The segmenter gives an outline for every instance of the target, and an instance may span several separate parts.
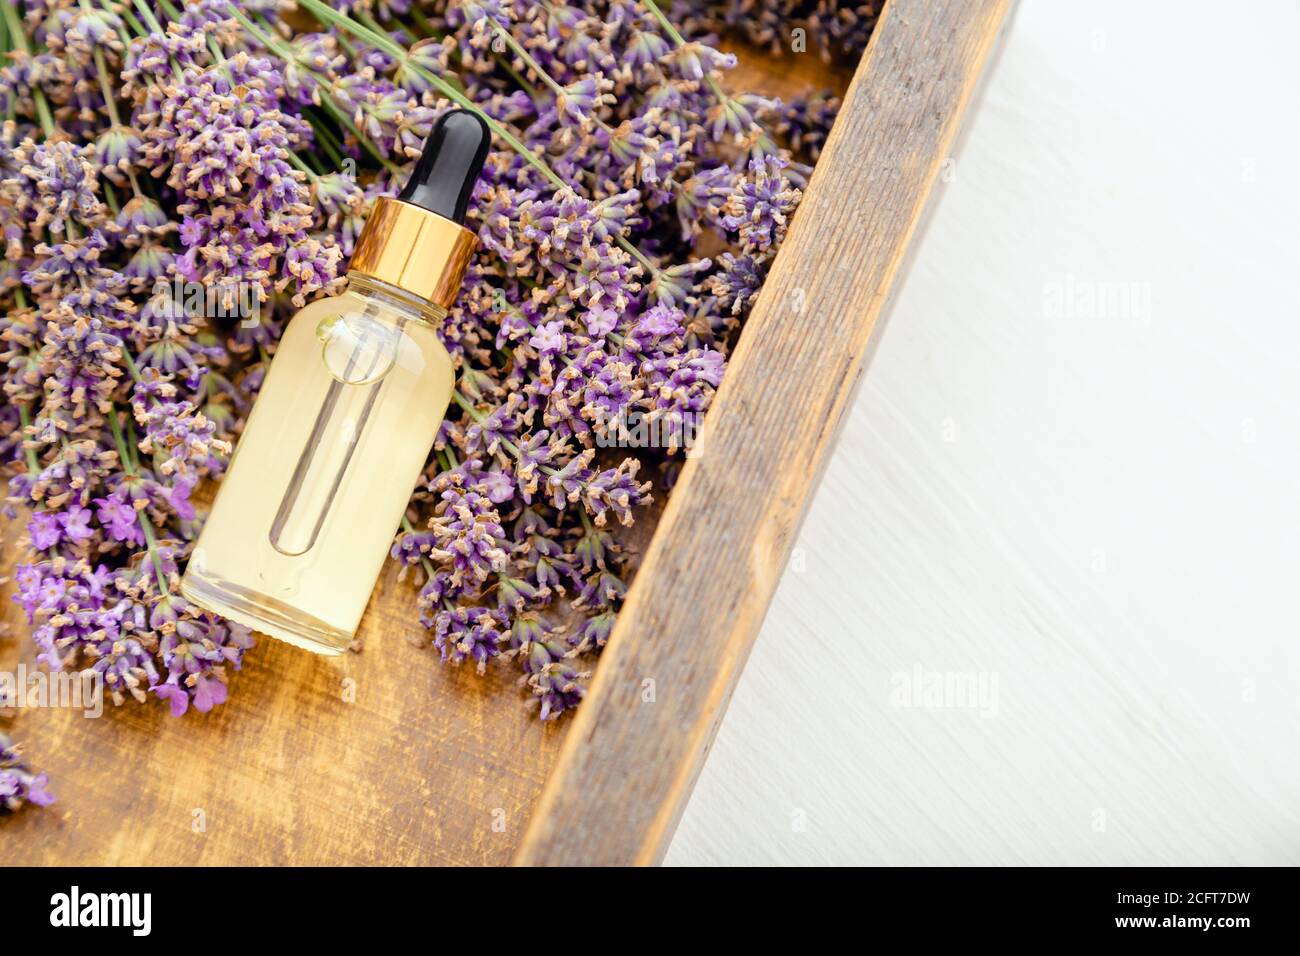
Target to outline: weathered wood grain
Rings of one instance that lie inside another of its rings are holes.
[[[516,864],[643,864],[662,858],[785,564],[794,534],[861,373],[869,341],[966,108],[1010,12],[1011,0],[891,0],[856,76],[791,232],[755,307],[701,435],[702,452],[688,464],[668,506],[599,668],[591,694],[577,715],[515,860]]]

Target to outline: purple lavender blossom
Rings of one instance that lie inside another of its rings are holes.
[[[227,665],[239,670],[244,652],[253,645],[249,628],[234,622],[220,620],[208,612],[197,609],[180,598],[169,596],[163,598],[150,612],[149,627],[160,634],[160,659],[168,675],[152,689],[157,696],[169,702],[173,716],[183,715],[191,705],[200,713],[206,713],[227,699]]]
[[[748,175],[727,201],[727,214],[723,219],[724,228],[739,233],[742,244],[749,250],[760,253],[768,252],[783,239],[789,216],[797,206],[801,193],[788,184],[782,172],[787,163],[778,157],[767,156],[750,162]]]
[[[15,812],[27,803],[40,807],[47,806],[54,802],[54,797],[47,791],[48,779],[45,773],[32,773],[22,759],[20,751],[6,734],[0,733],[0,815]]]
[[[443,660],[458,664],[468,660],[474,660],[479,674],[484,672],[487,662],[499,654],[502,639],[501,620],[498,612],[481,607],[446,608],[436,615],[434,644],[438,649]]]

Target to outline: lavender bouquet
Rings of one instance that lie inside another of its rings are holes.
[[[190,605],[179,596],[178,579],[204,515],[194,500],[201,481],[220,477],[288,315],[306,300],[338,289],[369,201],[395,193],[436,117],[454,105],[482,113],[495,143],[470,208],[481,245],[441,336],[458,368],[458,391],[391,553],[415,579],[412,606],[444,662],[514,667],[542,719],[554,718],[581,701],[590,657],[605,644],[628,586],[630,553],[619,540],[653,493],[670,489],[686,451],[688,429],[708,408],[734,337],[780,244],[838,103],[826,94],[783,103],[734,89],[726,75],[737,57],[718,49],[714,31],[734,27],[756,43],[780,46],[785,28],[800,25],[825,54],[862,48],[875,15],[868,4],[727,2],[720,5],[593,0],[586,2],[323,0],[32,0],[0,7],[0,219],[7,255],[0,273],[0,457],[11,463],[6,515],[25,521],[27,557],[15,570],[16,595],[45,666],[98,671],[114,701],[166,699],[174,714],[218,706],[252,641],[248,630]],[[18,766],[5,739],[0,757],[0,797],[41,802],[44,782]],[[630,455],[615,439],[631,416],[667,439]]]

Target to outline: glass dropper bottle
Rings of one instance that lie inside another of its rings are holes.
[[[490,145],[490,131],[476,114],[454,109],[438,119],[410,178],[398,198],[378,198],[353,252],[347,292],[309,304],[289,321],[181,582],[183,596],[189,601],[276,638],[320,654],[339,654],[353,639],[409,499],[426,462],[455,384],[452,362],[434,330],[457,296],[477,238],[463,224],[471,192]]]

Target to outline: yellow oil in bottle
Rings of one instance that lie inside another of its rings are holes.
[[[348,293],[307,305],[288,324],[182,580],[182,594],[191,601],[269,635],[319,653],[340,653],[352,640],[410,496],[420,476],[452,392],[455,372],[432,324],[446,314],[442,308],[401,289],[352,272]]]
[[[351,643],[406,506],[434,441],[454,385],[453,366],[433,327],[455,300],[478,240],[464,225],[467,207],[490,145],[490,131],[483,118],[467,110],[449,110],[436,120],[408,182],[398,197],[378,197],[352,253],[348,293],[309,304],[289,322],[182,579],[182,594],[191,602],[284,641],[319,653],[338,654]]]

